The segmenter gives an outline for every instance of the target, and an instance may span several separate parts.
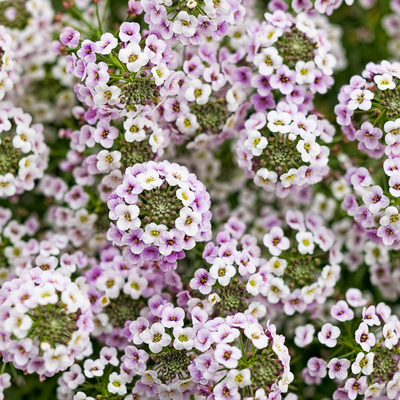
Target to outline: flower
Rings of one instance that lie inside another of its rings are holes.
[[[120,395],[121,396],[127,393],[126,382],[125,378],[121,377],[123,376],[115,372],[114,372],[110,374],[109,378],[109,382],[107,386],[107,390],[111,393]]]
[[[318,334],[318,339],[321,343],[326,345],[326,346],[331,348],[336,346],[337,342],[337,338],[339,337],[341,332],[339,328],[329,323],[327,323],[322,326],[321,330]]]

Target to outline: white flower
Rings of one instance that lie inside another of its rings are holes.
[[[130,295],[132,299],[138,299],[146,288],[147,288],[148,284],[148,283],[147,279],[138,275],[137,272],[131,272],[128,277],[128,282],[126,282],[123,288],[123,292],[128,295]]]
[[[262,34],[258,36],[258,41],[259,39],[260,44],[268,47],[275,43],[278,39],[279,37],[283,35],[283,30],[268,24],[264,26]]]
[[[265,334],[263,330],[259,325],[255,324],[251,324],[251,325],[246,328],[245,328],[244,332],[245,336],[249,338],[254,346],[259,349],[262,349],[268,346],[268,338]]]
[[[232,277],[236,274],[236,270],[234,266],[232,265],[227,265],[224,261],[224,260],[218,257],[214,260],[212,267],[210,269],[210,274],[214,279],[218,280],[218,283],[222,286],[227,286],[229,283]]]
[[[298,61],[296,64],[295,68],[296,72],[296,82],[301,85],[305,83],[310,83],[314,81],[315,80],[315,76],[314,72],[315,68],[315,65],[313,61],[303,62],[305,61]]]
[[[333,73],[333,68],[335,68],[337,61],[335,57],[331,54],[327,54],[323,57],[322,58],[320,54],[315,57],[315,61],[319,69],[326,75],[332,75]]]
[[[383,328],[383,335],[385,339],[385,345],[389,350],[393,349],[391,348],[398,343],[398,338],[395,329],[396,329],[395,324],[394,322],[390,322],[386,324],[385,324]]]
[[[176,123],[178,129],[181,133],[190,135],[194,133],[200,126],[197,121],[197,119],[196,115],[189,113],[184,116],[181,116],[177,118]]]
[[[248,309],[244,311],[244,314],[250,314],[254,317],[258,319],[262,318],[266,315],[267,311],[265,305],[262,304],[258,302],[252,302],[251,304],[250,302]]]
[[[158,86],[162,85],[166,79],[170,76],[171,71],[167,68],[165,63],[161,63],[152,68],[151,71],[155,80],[155,84]]]
[[[121,153],[118,151],[114,151],[110,152],[107,150],[101,150],[97,155],[97,169],[102,172],[105,173],[109,172],[111,170],[118,169],[121,165],[120,161],[121,157]]]
[[[309,286],[305,286],[301,289],[301,293],[303,297],[303,301],[307,304],[308,304],[312,303],[315,299],[317,295],[318,283],[316,282]]]
[[[269,171],[265,168],[260,168],[262,169],[259,169],[254,177],[254,182],[256,186],[261,187],[265,190],[269,192],[270,192],[274,191],[276,182],[278,177],[277,173],[273,171]]]
[[[189,9],[193,9],[197,6],[197,2],[194,0],[188,0],[188,1],[186,5]]]
[[[67,288],[67,289],[62,292],[61,297],[62,302],[66,305],[69,312],[74,313],[84,304],[85,299],[83,294],[75,283],[70,283]]]
[[[268,128],[271,132],[275,132],[286,133],[290,132],[290,124],[292,120],[291,115],[285,112],[278,112],[274,110],[270,111],[267,115],[268,124]]]
[[[371,398],[369,397],[375,398],[379,398],[385,386],[385,383],[379,384],[380,383],[375,383],[371,385],[370,385],[364,394],[365,398]]]
[[[125,131],[124,137],[127,142],[139,141],[143,141],[146,137],[146,134],[144,129],[145,123],[145,118],[141,117],[138,117],[134,118],[127,118],[123,124]]]
[[[47,282],[42,286],[38,286],[34,288],[35,296],[37,302],[41,305],[53,304],[57,303],[59,299],[57,294],[56,293],[54,285],[51,283]]]
[[[121,375],[115,372],[114,372],[110,374],[109,379],[109,383],[107,386],[107,390],[111,393],[115,394],[116,393],[121,396],[122,396],[127,393],[126,383],[126,379]]]
[[[320,153],[321,149],[321,146],[317,143],[316,142],[316,136],[310,133],[305,133],[301,136],[303,137],[297,144],[296,148],[300,153],[303,161],[306,162],[310,162],[311,158],[316,156]]]
[[[374,97],[374,95],[371,91],[367,90],[355,89],[350,95],[351,100],[349,102],[347,106],[350,110],[355,110],[358,108],[365,111],[369,110],[372,106],[372,105],[371,99],[375,98]]]
[[[387,134],[385,136],[385,140],[386,144],[391,145],[395,143],[396,143],[398,136],[400,133],[400,118],[393,121],[387,121],[384,125],[384,130]]]
[[[230,388],[238,387],[243,388],[243,387],[251,385],[251,373],[249,369],[237,370],[238,369],[233,369],[228,372],[226,379],[227,381],[227,387]]]
[[[153,154],[154,153],[156,153],[159,149],[165,143],[165,139],[162,128],[158,128],[153,131],[149,138],[149,145],[151,146]]]
[[[374,353],[371,352],[366,355],[362,352],[359,352],[351,368],[352,372],[357,375],[361,372],[365,375],[369,375],[373,372],[373,367]]]
[[[107,84],[103,83],[98,85],[95,88],[96,94],[94,97],[94,102],[98,105],[103,105],[107,104],[114,105],[118,103],[119,101],[119,97],[121,93],[121,89],[116,86],[111,86],[110,88]]]
[[[266,265],[268,269],[269,272],[271,272],[277,276],[282,276],[287,266],[287,261],[283,259],[281,259],[277,257],[272,257],[267,263]]]
[[[389,226],[389,225],[397,230],[400,230],[400,219],[399,210],[394,206],[390,206],[385,209],[385,214],[380,220],[380,224],[384,226]]]
[[[45,363],[45,367],[47,371],[51,372],[55,372],[69,365],[69,351],[66,346],[57,343],[55,349],[51,348],[45,351],[44,350],[43,358]]]
[[[143,189],[147,190],[151,190],[153,189],[161,186],[163,182],[160,177],[158,172],[154,170],[148,170],[138,175],[137,178],[141,185]]]
[[[232,87],[232,88],[227,91],[226,96],[226,100],[228,104],[227,109],[231,112],[235,112],[239,107],[246,99],[246,94],[242,89],[242,85],[240,82],[236,82]]]
[[[200,213],[194,211],[188,207],[183,207],[180,211],[180,215],[175,221],[175,227],[189,236],[194,236],[198,233],[199,229],[199,225],[202,221],[202,217]]]
[[[198,21],[196,17],[192,15],[190,15],[185,11],[180,11],[175,20],[173,24],[173,32],[178,34],[182,34],[187,37],[191,37],[195,34],[197,25],[198,25]]]
[[[159,243],[159,238],[160,234],[166,231],[167,227],[163,225],[162,224],[158,225],[154,223],[149,223],[151,224],[146,225],[145,230],[143,234],[142,240],[147,244],[149,245],[153,243],[156,245],[160,244]]]
[[[314,240],[313,235],[311,232],[307,232],[303,231],[304,232],[298,232],[296,235],[296,239],[299,244],[298,249],[301,254],[313,254],[315,245],[314,244]]]
[[[31,327],[33,322],[31,318],[27,315],[18,313],[12,309],[10,312],[10,316],[2,323],[3,327],[6,332],[14,334],[19,340],[25,338],[28,332]]]
[[[175,349],[180,350],[184,349],[189,350],[193,348],[195,332],[194,332],[193,328],[189,327],[185,328],[179,327],[175,327],[173,330],[173,334],[175,338],[173,345]]]
[[[231,7],[229,3],[225,0],[219,0],[218,2],[211,0],[205,0],[205,5],[204,10],[208,16],[208,17],[213,18],[215,18],[217,14],[221,16],[228,15],[231,11]]]
[[[262,154],[263,150],[264,149],[265,149],[268,144],[268,140],[263,136],[262,136],[260,132],[256,130],[250,130],[252,131],[248,131],[248,137],[244,143],[245,148],[251,151],[254,156],[258,156]]]
[[[3,71],[0,71],[0,100],[4,98],[6,92],[10,91],[13,87],[13,82],[8,77],[7,73]]]
[[[292,185],[296,185],[299,181],[300,180],[298,176],[298,170],[294,168],[292,168],[286,173],[281,175],[280,178],[281,182],[283,187],[286,188],[290,187]]]
[[[339,280],[340,276],[341,268],[339,265],[335,265],[331,266],[330,265],[326,265],[322,270],[320,278],[318,280],[319,284],[324,287],[334,287],[336,283]]]
[[[32,148],[32,142],[34,141],[36,134],[35,130],[24,124],[19,124],[16,129],[16,134],[13,139],[13,143],[14,147],[19,148],[24,153],[28,153]]]
[[[185,96],[186,100],[191,101],[195,101],[197,104],[202,105],[206,104],[212,91],[210,84],[203,84],[200,79],[193,79],[189,84],[189,85],[185,92]]]
[[[189,185],[186,184],[182,184],[180,188],[176,191],[176,197],[182,201],[183,205],[187,207],[191,205],[195,199],[195,193],[190,190]]]
[[[11,173],[6,173],[4,176],[0,174],[0,197],[5,196],[12,196],[16,193],[15,178],[13,174]]]
[[[263,283],[263,279],[260,274],[257,273],[250,276],[248,281],[246,285],[246,291],[252,295],[255,296],[259,294],[259,288]]]
[[[388,89],[393,90],[396,86],[392,75],[388,73],[384,73],[383,75],[376,75],[374,76],[374,80],[380,90],[384,90]]]
[[[278,50],[273,47],[263,49],[261,53],[256,55],[253,60],[254,64],[258,67],[261,75],[268,76],[272,74],[274,70],[278,69],[282,64],[283,58],[278,54]]]
[[[284,280],[278,277],[274,277],[270,282],[270,283],[267,287],[267,288],[262,294],[267,297],[269,302],[273,304],[275,304],[279,302],[281,298],[285,298],[290,292],[289,287],[285,285]]]
[[[140,333],[140,337],[144,342],[148,344],[151,352],[155,353],[159,353],[163,347],[167,346],[171,342],[171,338],[165,331],[164,326],[160,323],[154,323],[151,327]]]
[[[119,59],[127,65],[127,69],[131,72],[138,72],[142,67],[148,63],[149,57],[142,51],[140,46],[136,43],[130,42],[127,46],[119,51]]]
[[[140,210],[138,206],[134,205],[119,204],[115,209],[115,213],[118,218],[117,223],[117,227],[122,230],[136,229],[140,227],[141,223],[140,219],[138,217]]]

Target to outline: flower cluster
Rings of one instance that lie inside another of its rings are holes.
[[[325,323],[318,334],[318,341],[329,349],[342,348],[352,349],[352,351],[340,357],[331,356],[322,358],[313,357],[308,360],[307,366],[302,372],[307,385],[320,384],[327,375],[338,383],[338,388],[333,395],[337,399],[346,397],[353,400],[359,395],[364,395],[365,398],[380,398],[384,396],[390,399],[397,398],[399,391],[400,376],[398,364],[398,352],[400,329],[400,323],[398,317],[392,314],[390,307],[383,303],[366,307],[367,300],[363,298],[360,292],[355,290],[346,292],[347,302],[343,300],[338,301],[330,310],[332,318],[338,322],[352,325],[351,330],[346,331],[330,323]],[[361,312],[360,317],[356,317],[353,308]],[[355,326],[352,322],[356,322]]]
[[[0,148],[0,197],[10,197],[33,189],[35,185],[35,180],[43,177],[44,171],[47,167],[49,153],[49,149],[44,140],[43,124],[32,124],[32,116],[26,113],[20,108],[8,102],[3,102],[0,107],[0,133],[1,137]]]
[[[16,368],[41,375],[52,376],[60,370],[64,370],[73,364],[76,357],[85,352],[85,348],[90,344],[89,335],[93,328],[92,313],[89,300],[85,293],[80,290],[78,286],[67,277],[59,273],[49,271],[50,267],[46,268],[42,266],[22,273],[20,277],[3,284],[1,291],[2,303],[0,307],[2,322],[1,348],[6,362],[12,362]]]
[[[116,225],[112,225],[107,234],[109,239],[119,246],[125,246],[124,255],[130,262],[145,261],[159,261],[160,267],[165,271],[176,268],[177,260],[184,257],[184,250],[190,250],[199,242],[209,240],[211,233],[210,224],[211,216],[209,195],[201,182],[184,167],[167,161],[156,163],[152,162],[135,165],[127,169],[122,184],[117,187],[115,193],[111,195],[107,203],[110,210],[109,216],[111,220],[117,220]],[[106,158],[103,163],[110,163]]]

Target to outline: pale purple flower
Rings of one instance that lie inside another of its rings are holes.
[[[337,342],[337,339],[340,335],[340,329],[330,323],[327,323],[322,326],[321,330],[318,334],[318,339],[321,343],[326,345],[326,346],[331,348],[336,346]]]
[[[356,398],[359,393],[361,395],[368,389],[367,378],[368,377],[364,376],[358,379],[358,380],[354,378],[351,378],[345,382],[345,388],[348,392],[348,397],[352,400]]]
[[[165,256],[169,256],[173,252],[178,252],[182,250],[184,243],[183,238],[185,234],[177,229],[173,229],[170,231],[165,231],[159,235],[159,241],[160,245],[159,250],[161,254]]]
[[[97,85],[102,84],[106,84],[109,80],[108,67],[105,62],[100,62],[97,64],[93,62],[88,64],[86,69],[87,73],[86,84],[89,88],[94,89]]]
[[[289,69],[286,65],[282,65],[270,79],[270,83],[271,87],[275,89],[279,89],[282,94],[289,94],[293,91],[295,83],[296,72]]]
[[[359,167],[354,173],[351,177],[351,183],[353,186],[355,190],[360,190],[370,185],[372,181],[372,179],[370,175],[368,170],[364,167]]]
[[[96,60],[96,55],[97,47],[96,43],[95,43],[90,40],[87,39],[82,42],[81,47],[78,51],[77,53],[78,57],[85,60],[88,64],[90,63],[94,63]]]
[[[360,344],[360,345],[364,351],[369,352],[371,348],[375,346],[376,342],[376,340],[375,335],[371,332],[369,332],[369,330],[368,326],[365,322],[361,322],[359,326],[355,333],[355,338],[356,342]]]
[[[196,271],[194,275],[194,279],[193,277],[190,282],[190,287],[195,290],[199,290],[201,294],[207,294],[211,292],[212,286],[216,281],[205,269],[202,268],[197,270]]]
[[[266,246],[271,254],[275,256],[279,256],[283,251],[289,249],[290,245],[289,239],[285,237],[282,228],[276,226],[271,229],[269,233],[265,234],[263,240],[264,245]]]
[[[363,143],[367,149],[374,149],[378,146],[379,140],[382,136],[382,131],[378,128],[374,128],[372,124],[369,122],[365,122],[361,125],[361,129],[357,131],[355,136],[357,140],[358,140]]]
[[[350,309],[348,305],[344,300],[339,300],[331,309],[331,316],[335,319],[341,322],[352,320],[354,317],[354,312]]]
[[[224,366],[230,369],[236,368],[238,364],[238,360],[242,357],[242,351],[236,347],[228,345],[223,343],[218,343],[216,349],[214,353],[215,360]]]
[[[346,379],[348,375],[348,371],[347,371],[350,366],[351,362],[348,360],[344,358],[342,359],[334,358],[329,361],[329,362],[327,366],[329,369],[328,373],[330,378],[333,379],[337,379],[342,380]]]
[[[105,365],[112,364],[110,365],[116,366],[120,363],[117,357],[117,350],[115,347],[111,347],[103,346],[100,352],[100,358],[101,362]]]
[[[300,326],[296,327],[295,332],[295,336],[294,341],[296,345],[297,346],[302,348],[308,346],[312,341],[314,337],[315,330],[314,326],[310,324],[306,324],[305,326]]]
[[[314,357],[313,357],[309,359],[307,363],[307,367],[311,376],[317,376],[321,378],[325,377],[327,373],[326,369],[327,365],[326,361],[320,358]]]
[[[120,27],[119,36],[122,42],[126,42],[130,41],[132,42],[139,43],[140,39],[141,39],[140,30],[140,26],[138,23],[134,22],[124,22]]]
[[[121,359],[126,367],[136,372],[140,370],[145,371],[146,369],[146,363],[150,356],[144,350],[138,349],[134,346],[127,346],[124,351],[125,351],[125,355]]]
[[[80,32],[70,27],[65,27],[60,35],[60,39],[61,43],[67,46],[72,49],[76,48],[78,46],[80,37]]]
[[[343,104],[339,104],[335,106],[334,110],[337,117],[337,123],[340,125],[345,126],[350,125],[351,121],[351,117],[354,113],[354,111],[347,108],[347,106]]]
[[[174,307],[171,305],[164,308],[161,315],[161,322],[165,327],[170,328],[182,327],[184,324],[185,313],[183,309],[179,307]]]
[[[383,190],[380,186],[376,185],[370,188],[369,192],[363,195],[363,199],[364,203],[368,206],[369,209],[372,214],[376,214],[380,209],[385,208],[389,206],[390,202],[389,198],[383,194]]]
[[[218,384],[214,387],[213,392],[215,396],[215,398],[227,400],[240,400],[241,396],[238,391],[239,388],[235,386],[229,387],[227,386],[227,382],[225,379],[224,381]]]

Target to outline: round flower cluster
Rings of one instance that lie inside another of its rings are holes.
[[[35,372],[41,375],[51,376],[60,371],[66,369],[74,363],[75,357],[79,356],[90,342],[89,335],[93,328],[92,313],[89,301],[85,293],[80,290],[78,286],[67,277],[57,272],[35,268],[29,271],[23,272],[20,277],[5,283],[0,290],[2,301],[0,308],[2,319],[1,349],[6,352],[2,354],[6,362],[12,362],[17,369],[27,370],[29,374]]]
[[[398,398],[400,388],[399,354],[400,323],[399,318],[391,313],[390,307],[383,303],[379,303],[376,307],[374,305],[366,306],[367,300],[363,298],[360,290],[352,288],[346,292],[346,301],[341,300],[331,307],[330,314],[334,321],[345,323],[358,322],[349,330],[342,329],[331,323],[325,323],[318,334],[318,341],[333,351],[336,355],[345,353],[345,349],[352,351],[339,358],[333,354],[323,358],[313,357],[308,360],[307,366],[302,373],[306,383],[319,385],[326,375],[337,383],[338,387],[332,397],[340,399],[345,397],[354,400],[358,395],[362,395],[366,398],[383,398],[394,399]],[[361,320],[356,315],[354,310],[360,314]],[[330,354],[331,350],[324,353]],[[338,352],[339,348],[344,350]]]
[[[277,10],[272,13],[265,13],[266,24],[260,29],[253,33],[252,41],[254,44],[252,56],[252,60],[261,76],[268,82],[271,88],[279,90],[282,94],[292,98],[294,103],[301,104],[304,100],[307,88],[313,93],[325,93],[335,83],[331,76],[336,65],[336,58],[329,53],[331,46],[325,30],[317,28],[314,21],[305,13],[300,13],[294,16],[281,10]]]
[[[263,241],[272,257],[263,264],[256,273],[250,276],[246,288],[253,295],[261,294],[266,297],[270,304],[283,305],[284,314],[292,315],[296,312],[303,313],[307,310],[315,309],[318,304],[324,304],[327,297],[333,294],[334,288],[340,277],[341,268],[338,264],[342,260],[337,257],[335,252],[329,251],[334,248],[335,236],[331,230],[325,227],[322,218],[318,215],[310,211],[305,214],[298,210],[287,210],[285,218],[287,226],[284,231],[280,226],[283,222],[278,219],[273,227],[264,236]],[[295,236],[297,248],[290,243],[289,237]],[[321,251],[317,251],[317,245]]]
[[[175,35],[183,45],[197,45],[203,38],[210,37],[216,41],[222,40],[224,36],[228,35],[230,25],[240,25],[243,21],[247,9],[241,5],[241,0],[221,0],[217,1],[213,0],[182,0],[168,0],[162,3],[152,0],[141,0],[141,5],[145,14],[144,19],[151,31],[159,32],[165,40],[171,39]]]
[[[147,319],[141,318],[130,325],[131,339],[137,345],[144,345],[147,351],[131,346],[126,347],[121,370],[128,370],[130,375],[140,377],[135,384],[131,394],[164,397],[165,391],[181,397],[183,392],[208,396],[212,394],[218,400],[229,398],[240,399],[239,390],[245,396],[255,393],[260,396],[278,395],[287,391],[289,383],[293,380],[293,375],[290,371],[290,357],[284,344],[285,338],[277,334],[275,325],[270,324],[263,328],[253,316],[239,313],[225,319],[220,317],[199,323],[195,318],[193,325],[185,326],[183,319],[184,313],[182,309],[167,303],[158,307],[159,321],[151,325]]]
[[[205,43],[193,48],[188,48],[186,52],[182,67],[183,71],[177,71],[178,90],[168,90],[168,97],[162,104],[163,110],[159,123],[171,130],[171,137],[174,143],[180,145],[184,142],[190,140],[187,148],[195,148],[219,145],[226,139],[233,137],[234,130],[243,118],[239,119],[240,113],[245,110],[246,104],[245,100],[241,94],[236,99],[233,90],[241,86],[241,82],[248,82],[251,72],[248,67],[239,67],[235,73],[234,68],[230,61],[233,56],[228,53],[222,55],[217,53],[217,49]],[[220,59],[225,67],[221,69]],[[240,74],[245,71],[244,77]],[[227,59],[222,61],[223,56]]]
[[[49,152],[49,148],[44,142],[43,125],[39,124],[32,124],[32,117],[21,109],[8,102],[3,102],[0,107],[0,133],[1,137],[0,148],[0,198],[10,197],[33,189],[35,185],[35,179],[42,178],[44,171],[47,167]]]
[[[0,100],[4,98],[5,94],[13,89],[14,83],[12,83],[16,80],[15,69],[15,62],[13,59],[14,54],[11,50],[13,38],[6,32],[5,26],[0,25]]]
[[[172,271],[165,273],[160,270],[156,263],[149,261],[133,264],[123,258],[119,250],[114,247],[110,247],[100,251],[100,262],[95,264],[88,270],[84,272],[85,284],[85,290],[90,300],[94,318],[95,327],[91,335],[110,346],[114,346],[123,351],[127,343],[126,326],[141,316],[145,307],[149,305],[151,314],[152,306],[164,298],[159,295],[165,289],[171,292],[181,291],[182,285],[179,275]]]
[[[39,228],[40,224],[36,215],[31,215],[20,224],[16,219],[12,219],[13,213],[10,208],[0,207],[0,240],[1,244],[0,261],[0,284],[20,276],[24,270],[32,268],[33,257],[38,255],[40,246],[38,241],[32,237],[36,234]],[[57,243],[59,247],[63,247],[61,244],[62,241],[53,239],[53,244]],[[29,237],[27,241],[22,239]]]
[[[319,120],[316,115],[307,115],[300,112],[297,105],[282,101],[278,103],[276,110],[267,112],[258,112],[249,116],[245,123],[245,129],[241,131],[237,149],[238,161],[239,166],[244,169],[249,176],[254,177],[254,183],[267,191],[277,191],[279,196],[284,196],[284,192],[292,186],[311,185],[321,181],[329,172],[328,162],[330,150],[327,146],[320,145],[317,140],[327,143],[331,142],[335,129],[327,120]]]
[[[107,203],[110,210],[109,216],[111,220],[117,220],[116,225],[112,225],[108,232],[108,239],[118,246],[125,246],[124,255],[128,261],[135,263],[141,259],[145,261],[159,261],[161,270],[175,269],[177,265],[177,260],[184,257],[184,250],[191,250],[196,243],[209,240],[211,235],[211,226],[210,197],[202,183],[184,167],[167,161],[159,163],[152,162],[134,165],[126,170],[123,182],[110,197]]]
[[[196,269],[194,276],[190,281],[190,288],[194,291],[199,292],[200,297],[208,296],[208,300],[214,304],[213,315],[217,316],[230,315],[240,312],[241,313],[245,312],[249,307],[248,300],[250,296],[246,289],[245,279],[256,271],[260,265],[264,260],[260,258],[261,251],[257,244],[257,239],[249,234],[244,234],[246,225],[237,218],[231,217],[224,226],[224,230],[220,231],[216,237],[216,243],[210,242],[206,244],[202,256],[208,264],[212,264],[208,271],[203,268]],[[252,312],[257,313],[257,316],[261,318],[265,315],[265,306],[259,305],[258,310],[256,306],[251,307]],[[194,304],[196,300],[190,296],[190,303]]]

